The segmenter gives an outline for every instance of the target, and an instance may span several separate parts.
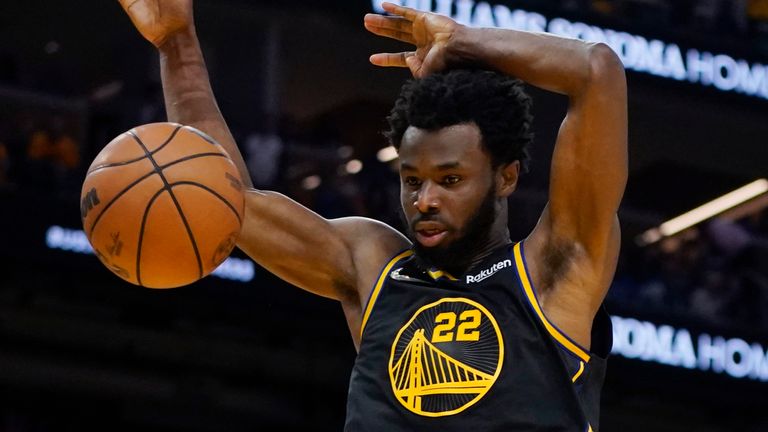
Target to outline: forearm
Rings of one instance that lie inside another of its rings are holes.
[[[208,134],[224,147],[238,168],[245,186],[251,188],[252,184],[246,165],[218,107],[212,90],[203,56],[194,29],[194,28],[174,35],[159,48],[162,83],[168,120],[197,128]]]
[[[596,72],[608,72],[612,69],[621,70],[619,59],[606,47],[595,50],[596,44],[540,33],[535,33],[503,29],[461,27],[454,36],[447,47],[457,62],[481,65],[516,77],[534,86],[570,96],[578,96],[593,80]],[[611,68],[603,68],[607,56],[616,59],[608,58]]]

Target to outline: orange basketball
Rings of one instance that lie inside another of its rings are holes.
[[[138,127],[118,136],[99,153],[88,170],[81,194],[81,216],[85,232],[97,256],[111,271],[131,283],[151,288],[172,288],[192,283],[212,272],[230,253],[234,246],[242,223],[244,208],[244,194],[240,174],[225,150],[211,138],[197,129],[172,123],[155,123]]]

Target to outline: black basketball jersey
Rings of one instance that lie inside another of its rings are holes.
[[[605,360],[611,344],[611,326],[607,315],[602,309],[593,323],[592,352],[583,349],[547,320],[540,306],[526,269],[522,242],[499,249],[473,270],[459,279],[437,269],[424,269],[417,266],[410,250],[399,254],[385,266],[371,294],[363,316],[360,349],[352,372],[349,390],[345,432],[438,431],[442,432],[547,431],[588,432],[598,428],[600,394],[605,372]]]

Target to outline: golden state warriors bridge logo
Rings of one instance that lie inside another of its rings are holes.
[[[389,373],[393,391],[398,401],[411,412],[424,416],[437,417],[456,414],[476,403],[487,393],[499,376],[503,359],[503,341],[498,325],[487,309],[477,302],[463,298],[446,298],[421,307],[399,331],[393,343],[389,363]]]

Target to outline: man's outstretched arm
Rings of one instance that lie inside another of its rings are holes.
[[[253,190],[247,169],[237,146],[217,106],[195,30],[192,15],[192,0],[119,0],[139,32],[159,49],[162,79],[168,120],[198,128],[210,135],[224,147],[235,162],[248,189],[246,193],[246,213],[237,245],[261,265],[281,278],[313,293],[340,300],[345,304],[345,312],[354,311],[367,293],[356,291],[372,286],[366,279],[399,249],[407,246],[408,242],[392,228],[378,222],[361,218],[350,218],[327,220],[283,195],[274,192]],[[356,324],[353,316],[349,323]]]

